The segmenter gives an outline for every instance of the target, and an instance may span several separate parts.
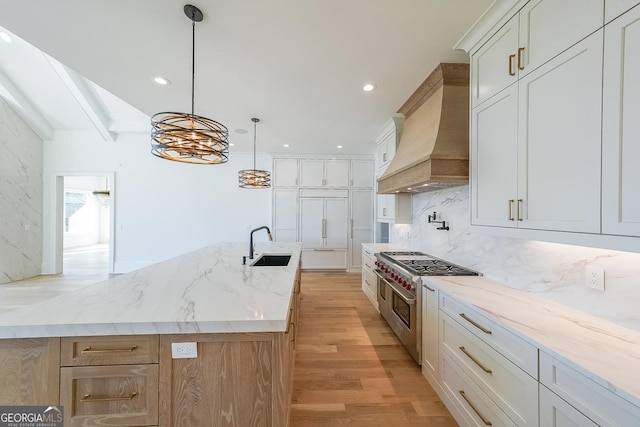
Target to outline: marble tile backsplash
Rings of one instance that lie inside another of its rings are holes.
[[[471,230],[470,221],[468,185],[434,192],[413,195],[413,224],[391,226],[390,242],[413,249],[420,250],[479,271],[489,278],[514,288],[529,291],[554,301],[612,321],[621,325],[640,331],[640,254],[543,242],[515,239],[481,234]],[[587,265],[596,265],[605,269],[605,293],[584,286]],[[428,223],[428,215],[437,212],[438,220],[446,220],[450,228],[449,232],[436,230],[436,225]]]
[[[42,261],[43,169],[43,143],[36,133],[30,128],[4,100],[0,97],[0,254],[0,283],[6,283],[38,275],[41,271]]]

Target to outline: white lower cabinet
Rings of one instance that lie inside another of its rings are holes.
[[[301,254],[301,266],[303,269],[312,270],[316,269],[320,270],[325,269],[333,269],[346,270],[347,266],[347,249],[302,249]]]
[[[448,355],[444,354],[441,359],[441,386],[445,395],[444,399],[450,412],[461,426],[475,426],[479,427],[494,426],[506,426],[513,427],[517,426],[483,391],[480,387],[473,382],[451,359]]]
[[[540,405],[540,426],[549,427],[597,427],[597,425],[576,409],[541,384],[539,393]]]
[[[435,388],[439,377],[439,345],[438,306],[438,288],[428,283],[423,283],[422,290],[422,362],[422,373]]]
[[[363,246],[362,249],[362,290],[376,308],[378,308],[377,297],[377,277],[374,272],[375,268],[375,263],[376,261],[374,252],[370,249]]]
[[[597,382],[597,378],[592,379],[548,353],[540,351],[540,381],[543,386],[575,408],[577,412],[584,414],[585,418],[593,421],[595,425],[606,426],[616,426],[623,427],[640,425],[640,408],[630,403],[619,396],[613,393],[609,389]],[[553,410],[541,406],[541,412],[548,412]],[[582,426],[591,424],[578,424]]]

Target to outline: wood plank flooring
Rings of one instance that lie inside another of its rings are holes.
[[[421,373],[420,368],[413,360],[362,291],[360,273],[302,272],[300,316],[297,339],[293,400],[290,427],[339,426],[343,425],[369,427],[383,426],[388,427],[419,426],[443,427],[458,426],[455,421]]]

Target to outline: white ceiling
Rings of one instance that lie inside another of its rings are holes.
[[[218,121],[229,127],[232,150],[251,151],[253,139],[251,117],[258,117],[258,150],[276,153],[372,154],[375,134],[440,62],[468,62],[467,55],[451,48],[490,4],[489,0],[202,0],[196,4],[204,13],[204,21],[196,24],[196,88],[195,113]],[[121,0],[99,1],[73,0],[0,1],[0,26],[13,36],[13,43],[0,42],[0,94],[26,113],[41,135],[61,129],[100,130],[106,140],[123,131],[147,131],[149,116],[161,111],[190,112],[191,80],[191,22],[183,13],[184,0]],[[159,86],[151,79],[160,75],[172,81],[169,86]],[[360,89],[365,82],[374,82],[378,89],[367,94]],[[244,136],[235,132],[236,128],[249,130]]]

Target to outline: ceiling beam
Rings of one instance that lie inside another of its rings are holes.
[[[42,140],[52,140],[54,132],[53,128],[49,122],[44,116],[39,109],[35,107],[19,88],[17,88],[9,78],[0,70],[0,96],[2,96],[36,133]]]
[[[115,142],[116,135],[109,131],[109,118],[101,102],[91,87],[89,82],[83,76],[68,68],[53,58],[43,53],[44,56],[63,83],[78,103],[103,138],[105,142]]]

